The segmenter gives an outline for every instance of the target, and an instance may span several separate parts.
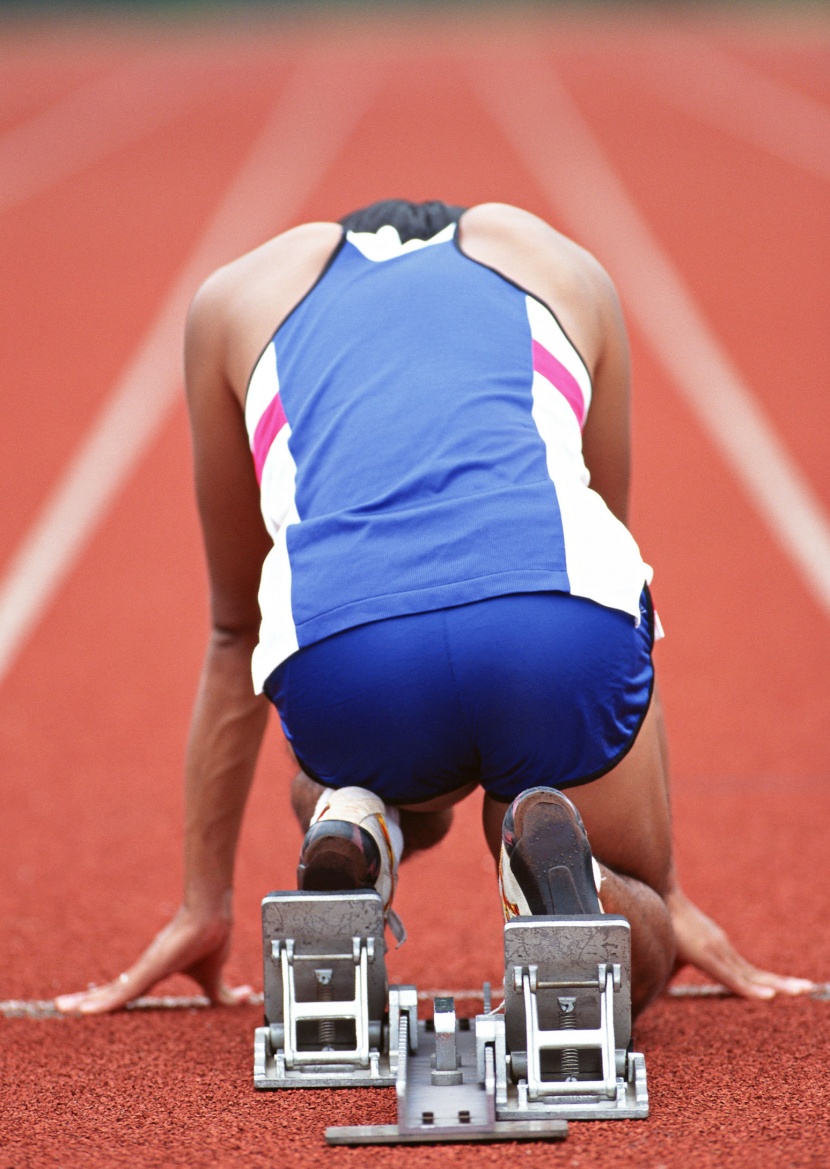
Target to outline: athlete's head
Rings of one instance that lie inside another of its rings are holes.
[[[387,224],[395,226],[403,244],[412,239],[430,239],[450,224],[457,222],[465,208],[438,201],[429,201],[417,203],[400,199],[381,200],[342,217],[339,222],[346,230],[360,232],[375,232]]]

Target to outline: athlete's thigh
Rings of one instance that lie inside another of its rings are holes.
[[[672,856],[670,812],[667,780],[664,769],[664,756],[661,744],[661,716],[659,701],[654,700],[631,749],[615,768],[602,777],[585,785],[566,789],[565,793],[577,807],[582,817],[596,859],[618,873],[638,879],[662,894],[667,890]]]

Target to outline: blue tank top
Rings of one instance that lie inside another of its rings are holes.
[[[433,240],[401,245],[393,228],[371,236],[346,236],[316,285],[283,322],[257,364],[248,392],[246,419],[261,486],[263,515],[276,544],[264,567],[260,601],[264,623],[254,661],[256,688],[290,652],[347,628],[375,620],[466,603],[505,593],[572,589],[567,535],[559,495],[588,490],[579,434],[591,393],[587,370],[548,309],[504,277],[461,253],[451,228]],[[626,606],[636,618],[646,571],[629,536],[637,583]]]

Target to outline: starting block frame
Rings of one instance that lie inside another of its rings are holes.
[[[264,1024],[255,1033],[254,1085],[260,1089],[394,1086],[396,1079],[397,1045],[390,1060],[388,1033],[391,1000],[386,976],[383,908],[379,895],[372,890],[342,893],[282,892],[267,894],[262,903],[264,983]],[[392,1005],[399,1016],[403,999],[403,1009],[417,1013],[417,996],[413,988],[398,988]]]
[[[339,893],[276,892],[262,902],[265,1018],[255,1035],[254,1084],[259,1089],[396,1086],[398,1124],[328,1128],[328,1144],[378,1144],[563,1139],[571,1119],[643,1119],[649,1114],[644,1056],[631,1051],[630,928],[626,918],[609,915],[515,918],[505,925],[505,1009],[490,1010],[489,987],[484,990],[485,1011],[473,1020],[457,1019],[452,998],[435,998],[433,1019],[418,1020],[416,987],[387,985],[382,902],[376,891]]]
[[[505,1044],[509,1059],[511,1086],[498,1111],[499,1119],[556,1116],[572,1119],[645,1119],[648,1115],[648,1095],[644,1056],[631,1050],[630,927],[626,918],[615,915],[578,915],[570,916],[516,917],[505,925]]]

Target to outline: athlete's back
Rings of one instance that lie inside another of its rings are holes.
[[[295,649],[358,624],[518,592],[569,591],[639,616],[640,591],[648,573],[632,540],[588,487],[579,434],[592,398],[587,366],[547,305],[510,278],[467,254],[453,224],[429,239],[401,241],[396,229],[341,234],[318,279],[283,320],[254,367],[246,402],[246,423],[261,489],[263,516],[276,544],[265,565],[260,600],[264,621],[254,669],[258,684]]]

